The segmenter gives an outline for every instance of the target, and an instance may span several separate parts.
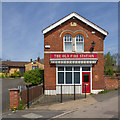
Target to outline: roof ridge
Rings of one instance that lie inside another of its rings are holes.
[[[94,23],[90,21],[82,16],[75,12],[73,12],[69,14],[56,22],[42,30],[43,35],[44,34],[50,31],[61,24],[65,22],[73,17],[75,17],[81,21],[87,24],[91,27],[95,29],[100,32],[106,36],[108,35],[108,32]]]

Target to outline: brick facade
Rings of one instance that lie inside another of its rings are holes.
[[[50,64],[50,53],[48,52],[55,52],[59,51],[60,52],[64,52],[63,47],[63,38],[66,33],[73,35],[71,36],[74,37],[78,34],[82,34],[84,37],[84,52],[90,52],[91,44],[94,40],[95,44],[94,51],[92,52],[96,52],[98,56],[98,62],[94,65],[92,65],[92,89],[95,90],[100,89],[104,89],[104,63],[103,48],[103,44],[105,37],[105,35],[104,35],[86,24],[76,18],[72,18],[68,20],[50,31],[45,34],[44,35],[44,64],[45,70],[44,68],[44,73],[45,89],[48,90],[50,89],[46,86],[52,86],[51,89],[54,90],[56,89],[56,66]],[[47,45],[50,45],[50,49],[45,49],[46,44]],[[77,24],[75,26],[71,26],[71,24],[72,22]],[[95,34],[92,34],[92,31],[95,31]]]

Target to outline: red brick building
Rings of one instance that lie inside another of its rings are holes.
[[[42,31],[44,35],[44,74],[45,94],[49,95],[60,94],[60,86],[62,83],[63,89],[63,94],[72,94],[74,91],[74,83],[76,86],[76,93],[81,94],[85,92],[85,85],[86,83],[86,87],[87,93],[97,93],[102,90],[104,89],[104,65],[103,46],[104,40],[108,33],[108,32],[91,22],[78,14],[74,12],[61,19],[55,23],[46,28]]]

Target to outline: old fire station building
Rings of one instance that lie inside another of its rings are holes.
[[[104,65],[103,46],[104,40],[108,33],[108,32],[103,29],[85,18],[74,12],[70,14],[63,18],[46,28],[42,31],[44,35],[44,76],[45,94],[49,95],[53,95],[60,94],[60,87],[62,84],[63,94],[73,94],[74,90],[73,89],[74,85],[76,85],[76,92],[77,94],[81,94],[85,92],[85,83],[86,85],[86,92],[89,93],[97,93],[100,91],[104,90]]]

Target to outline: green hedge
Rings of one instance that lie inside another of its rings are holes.
[[[37,69],[33,69],[35,70],[28,71],[23,74],[24,78],[24,81],[27,83],[32,83],[32,85],[37,85],[43,83],[44,75],[44,70]]]
[[[20,72],[15,70],[14,73],[13,73],[8,77],[15,78],[21,77],[21,73]]]

